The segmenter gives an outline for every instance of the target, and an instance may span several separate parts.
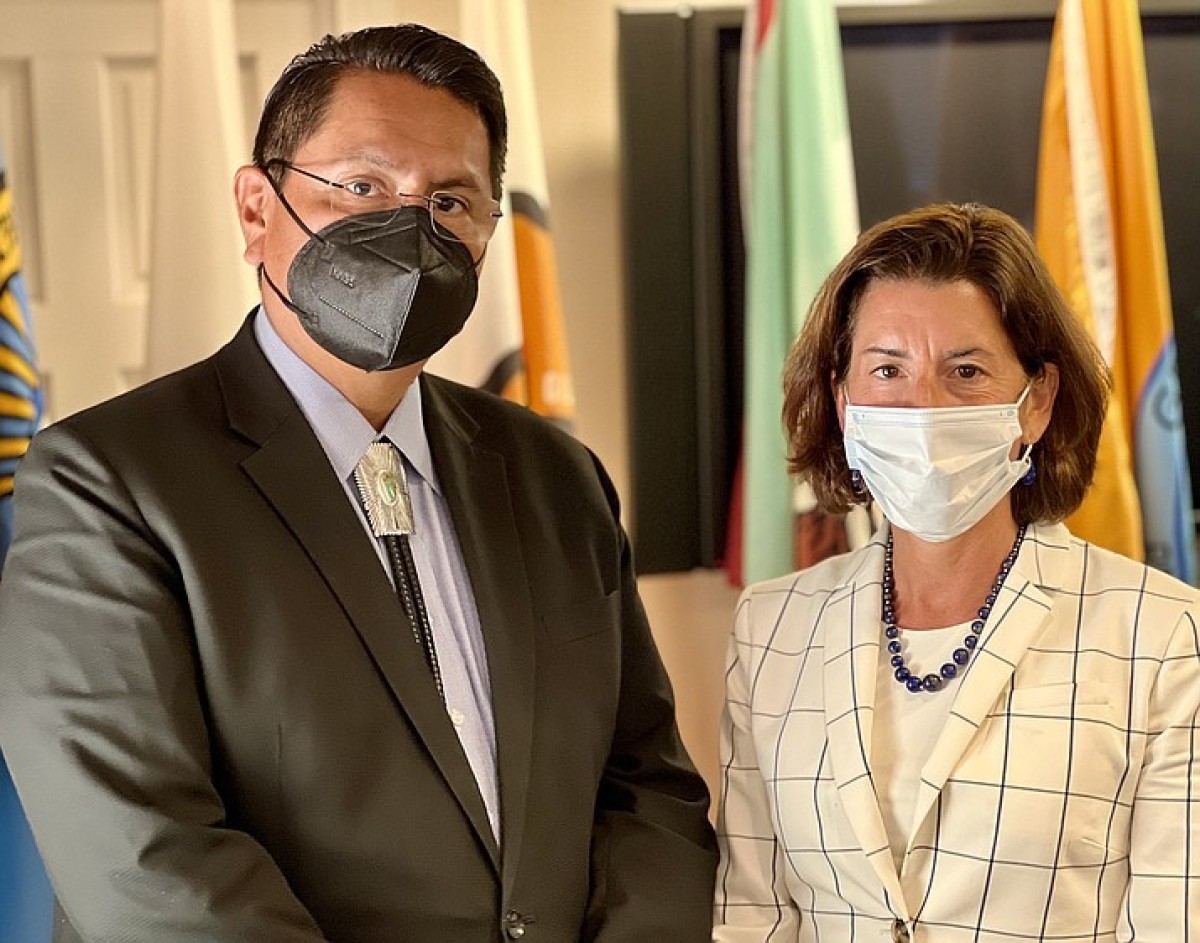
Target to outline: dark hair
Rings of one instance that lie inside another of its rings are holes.
[[[846,378],[858,308],[866,288],[875,281],[969,282],[985,293],[998,312],[1001,324],[1027,376],[1037,377],[1047,363],[1058,366],[1059,384],[1050,423],[1034,450],[1038,473],[1032,486],[1013,489],[1013,512],[1018,523],[1062,520],[1079,506],[1092,479],[1111,380],[1099,350],[1054,283],[1026,230],[1002,211],[975,204],[939,204],[910,212],[879,223],[865,232],[822,284],[785,365],[783,418],[788,439],[790,470],[810,481],[821,507],[828,511],[843,511],[864,499],[852,491],[832,385]]]
[[[267,96],[254,141],[253,164],[265,170],[273,160],[289,161],[321,124],[339,77],[350,71],[375,71],[406,75],[431,88],[443,89],[477,112],[485,126],[489,141],[489,168],[494,197],[501,194],[507,147],[507,120],[501,87],[495,74],[475,51],[451,38],[417,24],[372,27],[338,36],[328,35],[289,63]]]

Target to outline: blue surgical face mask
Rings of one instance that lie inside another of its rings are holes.
[[[1010,459],[1013,445],[1023,437],[1018,412],[1029,390],[1028,384],[1015,403],[985,406],[925,408],[846,405],[844,443],[849,468],[859,471],[868,490],[890,523],[928,542],[945,542],[966,532],[991,511],[1026,473],[1032,464],[1027,448],[1017,460]]]

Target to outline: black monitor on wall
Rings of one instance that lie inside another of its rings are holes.
[[[722,561],[732,478],[739,452],[742,405],[743,258],[736,144],[739,58],[743,7],[621,12],[619,26],[619,69],[623,165],[633,542],[640,572],[663,572],[718,565]],[[1055,7],[1053,0],[932,0],[918,4],[839,4],[861,222],[864,227],[912,207],[939,200],[983,202],[1003,208],[1032,229],[1042,95]],[[1194,498],[1200,499],[1200,264],[1200,200],[1194,193],[1200,174],[1200,124],[1195,118],[1200,91],[1200,0],[1163,0],[1141,4]]]

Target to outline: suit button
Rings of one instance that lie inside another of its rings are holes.
[[[896,919],[892,927],[891,936],[893,943],[910,943],[910,935],[906,922],[900,919]]]
[[[510,909],[503,918],[503,929],[507,938],[513,940],[520,940],[525,936],[527,927],[535,922],[533,915],[525,915]]]

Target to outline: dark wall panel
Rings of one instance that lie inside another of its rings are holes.
[[[647,14],[620,18],[618,72],[620,83],[627,311],[626,335],[629,357],[630,447],[633,468],[631,521],[639,571],[643,572],[684,570],[699,564],[697,432],[695,389],[695,299],[692,293],[691,187],[688,91],[688,51],[686,21],[673,14]]]
[[[619,30],[628,294],[633,537],[643,573],[715,565],[721,561],[733,468],[740,448],[742,395],[743,255],[737,181],[737,88],[742,10],[709,8],[686,13],[622,13]],[[1032,228],[1043,87],[1053,22],[1050,2],[1044,14],[979,16],[980,6],[934,0],[921,6],[880,7],[843,16],[843,48],[862,226],[932,201],[979,201],[1000,207]],[[1153,121],[1157,144],[1181,383],[1195,500],[1200,500],[1200,264],[1200,200],[1194,195],[1200,164],[1196,102],[1200,95],[1200,3],[1173,0],[1167,12],[1142,11]]]

